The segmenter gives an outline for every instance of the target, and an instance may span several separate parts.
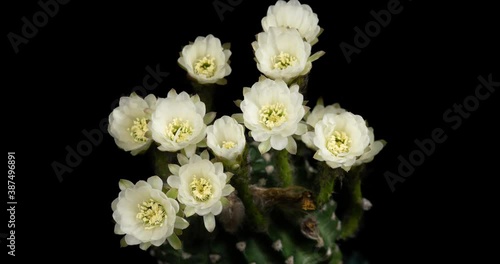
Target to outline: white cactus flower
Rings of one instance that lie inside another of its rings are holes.
[[[177,201],[168,197],[162,192],[163,182],[158,176],[154,176],[145,181],[140,181],[135,184],[127,180],[121,180],[119,184],[121,191],[118,197],[112,202],[113,218],[116,222],[115,229],[116,234],[124,235],[124,243],[128,245],[140,245],[141,249],[145,250],[151,245],[160,246],[167,240],[173,248],[177,249],[181,248],[181,242],[174,232],[174,229],[186,229],[190,224],[184,219],[178,216],[179,206]]]
[[[363,154],[370,141],[368,128],[361,116],[348,112],[340,114],[326,114],[321,121],[316,124],[315,129],[315,136],[313,141],[317,149],[318,149],[314,156],[315,159],[326,162],[330,167],[335,168],[341,167],[347,171],[353,166],[357,158]]]
[[[185,46],[182,50],[180,58],[178,60],[179,65],[188,72],[189,76],[193,78],[201,84],[213,84],[211,83],[223,84],[227,83],[224,77],[229,75],[231,72],[231,68],[229,64],[229,58],[232,52],[228,49],[224,49],[219,39],[210,34],[205,37],[197,37],[193,43]]]
[[[293,85],[289,88],[284,81],[280,80],[275,81],[265,78],[255,83],[251,88],[243,88],[244,99],[240,105],[243,115],[243,121],[246,127],[251,131],[251,135],[255,141],[260,142],[259,149],[261,153],[265,153],[271,148],[278,150],[287,149],[290,153],[295,154],[297,150],[297,146],[293,135],[301,135],[307,131],[306,125],[300,122],[306,112],[303,105],[303,95],[298,92],[299,88],[297,84]]]
[[[206,124],[210,123],[216,115],[212,113],[205,115],[205,104],[201,102],[198,95],[190,97],[185,91],[178,94],[173,88],[168,94],[167,98],[162,98],[158,99],[156,111],[152,115],[152,122],[151,126],[152,134],[152,138],[161,145],[157,148],[162,151],[176,152],[183,149],[188,157],[194,154],[198,143],[205,139],[206,133]]]
[[[245,135],[244,134],[245,128],[234,119],[228,116],[224,116],[214,121],[214,124],[207,127],[207,146],[212,150],[215,155],[228,161],[234,161],[241,156],[244,150],[246,143]]]
[[[313,110],[306,114],[305,120],[308,125],[314,130],[316,124],[323,119],[324,115],[329,114],[339,114],[347,111],[339,106],[341,105],[337,103],[325,107],[321,98],[320,98],[317,103]],[[313,140],[315,133],[310,131],[302,135],[301,139],[308,147],[312,149],[317,150],[316,146],[314,145]]]
[[[208,152],[204,151],[201,156],[195,155],[188,159],[180,154],[179,159],[180,165],[169,164],[169,168],[173,175],[168,177],[167,182],[172,188],[177,189],[177,198],[179,202],[185,205],[184,213],[186,217],[196,214],[203,217],[205,228],[211,233],[215,228],[215,216],[221,214],[223,207],[221,201],[222,198],[234,192],[234,188],[228,183],[232,174],[223,172],[223,166],[221,162],[212,163],[208,158]]]
[[[262,19],[261,23],[264,31],[268,31],[272,27],[281,27],[297,29],[303,39],[304,39],[313,46],[318,41],[318,37],[322,30],[321,29],[318,24],[319,20],[317,14],[316,15],[308,4],[302,4],[296,0],[291,0],[287,2],[280,0],[274,5],[269,6],[267,12],[267,16]]]
[[[252,43],[259,71],[269,78],[276,80],[281,79],[288,83],[300,76],[307,74],[312,69],[312,63],[310,58],[311,52],[311,45],[303,41],[297,30],[278,27],[272,27],[266,32],[262,32],[257,35],[257,40]]]
[[[147,150],[152,142],[151,133],[148,126],[151,118],[151,113],[155,110],[156,104],[156,97],[150,94],[143,99],[133,92],[129,97],[120,97],[119,106],[113,110],[109,117],[108,131],[113,138],[118,147],[126,151],[130,151],[134,156]]]

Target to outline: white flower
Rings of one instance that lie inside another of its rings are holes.
[[[227,83],[224,77],[231,73],[231,68],[228,61],[232,51],[223,48],[219,39],[210,34],[206,37],[197,37],[194,43],[185,46],[182,50],[180,58],[178,60],[179,65],[188,72],[189,75],[201,84],[207,84],[212,83],[223,84]]]
[[[309,57],[311,53],[311,45],[303,41],[297,30],[278,27],[272,27],[266,32],[262,32],[257,35],[257,41],[254,41],[252,44],[257,62],[257,69],[268,77],[276,80],[281,79],[288,83],[297,77],[308,73],[313,66]]]
[[[135,185],[131,182],[127,180],[121,180],[119,184],[121,191],[118,197],[112,202],[113,218],[116,222],[115,229],[115,234],[125,235],[124,242],[128,245],[135,245],[140,244],[141,249],[146,250],[151,244],[155,246],[161,246],[167,239],[173,248],[178,249],[181,247],[181,242],[174,232],[174,229],[186,229],[190,224],[184,219],[178,216],[179,206],[177,201],[168,197],[162,192],[163,182],[158,176],[154,176],[145,181],[138,181]]]
[[[342,167],[345,171],[349,171],[352,166],[371,161],[374,155],[380,151],[383,145],[383,142],[373,142],[373,130],[368,128],[365,121],[361,116],[353,114],[349,112],[344,112],[339,114],[331,113],[324,115],[323,119],[315,125],[314,136],[313,141],[317,151],[314,156],[315,159],[326,162],[330,167],[335,168]]]
[[[318,25],[319,20],[317,14],[314,13],[309,5],[305,4],[301,5],[299,1],[295,0],[291,0],[287,2],[279,0],[274,6],[269,6],[266,17],[263,18],[261,22],[264,31],[268,31],[270,27],[281,27],[297,29],[303,39],[313,45],[318,41],[317,37],[321,33],[321,29]]]
[[[368,129],[362,117],[348,112],[340,114],[326,114],[321,121],[316,124],[315,129],[315,136],[313,141],[318,150],[314,157],[319,160],[324,161],[332,168],[343,167],[347,172],[354,163],[357,157],[363,154],[364,149],[368,146],[369,142]]]
[[[211,233],[215,227],[215,215],[219,215],[222,211],[223,207],[220,199],[227,196],[234,191],[233,187],[227,183],[230,178],[227,174],[223,172],[223,164],[219,162],[213,163],[208,160],[208,152],[205,151],[199,156],[195,154],[188,161],[186,157],[179,154],[179,161],[182,166],[170,164],[168,169],[174,174],[168,177],[167,181],[170,186],[178,191],[177,198],[179,202],[185,205],[184,214],[188,217],[196,213],[198,215],[203,216],[205,228]]]
[[[152,138],[161,145],[157,149],[164,151],[174,152],[183,149],[188,157],[195,152],[197,144],[201,142],[206,136],[206,123],[210,123],[215,116],[215,112],[205,115],[205,104],[201,102],[198,95],[190,97],[185,91],[178,94],[173,88],[168,94],[167,98],[162,98],[158,99],[156,111],[152,115],[152,123],[151,127],[152,133]]]
[[[148,149],[152,141],[148,125],[151,118],[151,113],[155,110],[156,104],[156,99],[154,95],[150,94],[143,99],[133,92],[129,97],[120,97],[119,106],[115,108],[109,116],[109,121],[108,130],[110,134],[114,139],[117,146],[126,151],[130,151],[132,155],[136,155]]]
[[[324,115],[329,114],[339,114],[347,111],[339,106],[341,105],[337,103],[325,107],[321,98],[317,101],[316,105],[311,112],[309,112],[305,119],[307,124],[313,128],[317,123],[323,119]],[[311,149],[317,150],[316,146],[314,145],[313,140],[315,133],[313,132],[308,132],[303,134],[301,138],[304,143]]]
[[[229,161],[235,161],[242,153],[245,147],[246,143],[244,132],[244,127],[241,125],[234,119],[228,116],[223,116],[215,121],[214,124],[207,127],[207,144],[209,148],[213,151],[216,156],[223,158]]]
[[[287,149],[290,153],[295,154],[297,149],[296,142],[292,136],[304,134],[307,129],[305,124],[299,123],[305,114],[305,110],[303,104],[303,96],[298,92],[299,88],[296,84],[289,88],[284,81],[280,80],[275,81],[265,78],[257,82],[250,88],[243,88],[244,99],[240,105],[243,115],[243,120],[246,127],[251,131],[251,135],[255,141],[260,142],[259,149],[261,153],[265,153],[271,148],[278,150]]]

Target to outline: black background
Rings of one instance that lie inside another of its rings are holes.
[[[375,130],[375,137],[389,143],[368,167],[372,170],[363,187],[365,196],[375,205],[366,215],[364,226],[357,238],[342,244],[346,252],[358,251],[371,263],[416,263],[458,260],[482,263],[495,253],[496,238],[493,234],[498,224],[492,216],[498,209],[496,190],[498,147],[498,95],[494,92],[489,99],[479,102],[479,106],[455,131],[443,119],[443,113],[474,93],[480,75],[485,77],[491,73],[495,81],[500,81],[498,9],[484,2],[443,4],[422,0],[402,1],[403,10],[358,54],[352,54],[352,63],[347,63],[338,44],[344,41],[352,45],[356,26],[363,28],[372,18],[369,11],[385,9],[389,1],[305,1],[318,15],[324,31],[312,51],[324,50],[327,54],[313,64],[307,98],[312,103],[321,95],[327,103],[338,102],[345,108],[364,117]],[[111,203],[118,193],[118,179],[125,178],[135,181],[153,175],[146,156],[134,157],[117,148],[109,134],[71,173],[64,174],[60,183],[51,166],[54,161],[64,163],[67,145],[73,148],[85,138],[81,131],[98,128],[101,120],[109,115],[111,103],[122,95],[130,94],[133,87],[142,84],[146,66],[160,65],[161,70],[170,73],[152,93],[164,98],[171,87],[180,91],[188,87],[184,72],[176,63],[181,48],[198,36],[213,34],[224,42],[232,42],[231,72],[228,85],[219,89],[217,98],[218,116],[239,112],[231,101],[242,98],[242,87],[252,85],[259,77],[250,44],[261,29],[260,21],[273,1],[237,1],[232,11],[224,12],[222,22],[210,1],[171,3],[167,1],[122,2],[113,4],[75,0],[60,6],[59,13],[15,54],[8,38],[4,37],[4,101],[3,138],[8,151],[15,151],[17,163],[16,194],[19,203],[16,208],[16,260],[31,258],[42,261],[97,261],[105,259],[118,263],[156,263],[154,259],[137,247],[118,248],[120,236],[113,234]],[[392,193],[384,177],[384,171],[397,172],[399,154],[406,157],[417,148],[413,140],[429,138],[434,128],[442,128],[448,137],[404,183],[398,183]],[[20,1],[15,5],[2,8],[5,19],[4,36],[10,32],[21,34],[23,15],[31,19],[34,13],[41,10],[36,1]],[[13,263],[13,258],[6,255],[5,240],[1,240],[1,258]],[[5,233],[6,224],[0,224],[0,233]]]

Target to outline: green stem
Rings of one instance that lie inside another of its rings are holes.
[[[288,150],[284,149],[279,151],[276,154],[276,161],[278,172],[278,176],[281,181],[282,187],[287,187],[292,185],[293,183],[293,173],[292,169],[290,165],[290,160]]]
[[[354,236],[357,231],[358,231],[360,222],[364,211],[362,205],[361,179],[361,175],[364,170],[364,166],[362,164],[361,166],[355,167],[349,172],[346,178],[346,186],[349,193],[348,204],[347,210],[342,218],[342,228],[340,236],[341,239],[345,239]]]
[[[259,210],[254,202],[252,194],[249,187],[250,173],[248,161],[247,157],[248,155],[248,147],[245,147],[243,154],[242,162],[240,167],[235,173],[231,180],[232,185],[237,191],[239,197],[243,203],[245,207],[245,211],[247,218],[250,222],[253,228],[258,231],[264,231],[267,226],[267,222],[263,215]]]
[[[334,191],[335,183],[336,180],[344,171],[340,168],[333,169],[324,162],[319,163],[319,171],[315,181],[316,204],[320,208],[324,204],[330,200],[330,198]]]

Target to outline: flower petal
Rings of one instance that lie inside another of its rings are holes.
[[[176,176],[170,176],[167,178],[167,182],[170,187],[178,189],[180,186],[181,180],[180,182],[180,177]]]
[[[120,190],[124,190],[128,188],[133,188],[134,186],[134,184],[130,181],[125,179],[121,179],[119,182],[119,186]]]
[[[295,155],[297,152],[297,144],[295,140],[294,140],[292,136],[288,137],[288,144],[286,146],[286,150],[290,153]]]
[[[214,204],[211,210],[211,214],[215,215],[219,215],[222,211],[223,207],[221,202],[219,200],[218,202]]]
[[[203,216],[204,224],[207,231],[212,232],[215,228],[215,218],[213,214],[209,213],[209,214]]]
[[[196,151],[196,146],[197,148],[196,144],[191,144],[187,146],[186,146],[183,150],[185,153],[187,157],[191,157]]]
[[[288,140],[287,137],[285,137],[278,135],[272,135],[271,138],[270,142],[273,149],[280,150],[284,149],[287,145],[288,144]]]
[[[210,112],[206,114],[203,118],[204,123],[208,125],[209,124],[214,120],[216,116],[216,112]]]
[[[235,189],[234,187],[228,184],[226,184],[222,190],[222,196],[226,196],[232,193]]]
[[[195,208],[191,206],[186,206],[184,210],[184,215],[187,217],[192,216],[195,212]]]
[[[168,164],[168,168],[170,172],[174,175],[178,175],[179,173],[180,166],[176,164]]]
[[[175,233],[173,234],[167,238],[167,239],[169,243],[173,248],[177,250],[182,248],[182,243],[178,236]]]
[[[189,226],[189,222],[183,218],[178,216],[176,216],[176,219],[174,224],[174,228],[179,229],[185,229]]]
[[[187,156],[186,158],[186,156],[182,154],[178,154],[177,157],[178,161],[181,166],[189,163],[189,160]]]
[[[271,147],[270,140],[266,140],[266,141],[260,143],[258,147],[259,150],[261,154],[263,154],[269,151]]]
[[[147,182],[151,185],[153,189],[156,189],[161,191],[163,187],[163,183],[162,179],[158,176],[152,176],[147,179]]]

